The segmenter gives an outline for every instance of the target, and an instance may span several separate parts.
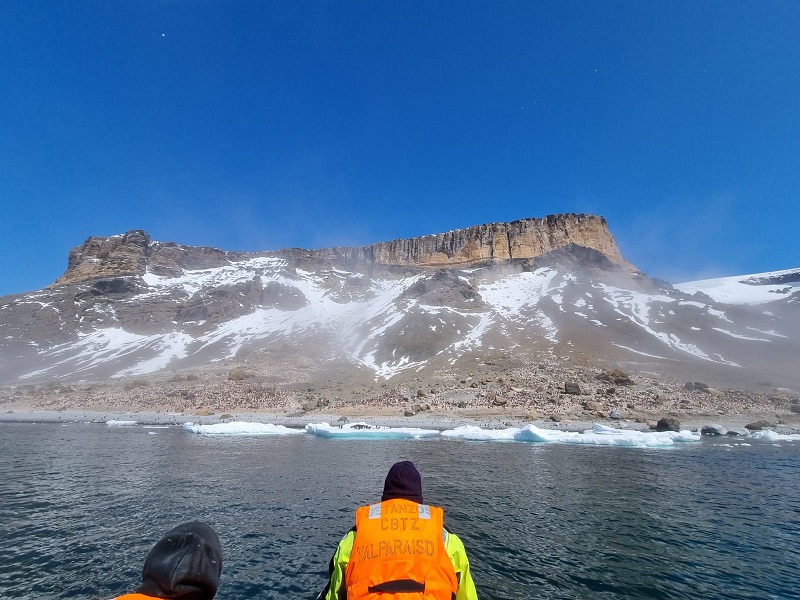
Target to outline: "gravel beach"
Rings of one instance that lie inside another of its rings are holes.
[[[144,424],[218,423],[232,420],[301,427],[308,423],[331,423],[365,421],[375,425],[447,429],[466,424],[495,429],[532,423],[543,427],[581,431],[595,423],[641,429],[654,428],[660,419],[673,418],[683,429],[697,429],[712,423],[731,428],[751,425],[786,432],[800,432],[800,400],[794,391],[782,389],[749,390],[713,388],[699,382],[674,383],[648,374],[629,374],[617,368],[610,371],[555,362],[517,367],[487,364],[473,370],[440,372],[423,380],[412,375],[387,382],[367,378],[357,374],[324,380],[298,377],[296,373],[268,374],[233,368],[110,381],[0,387],[0,422],[105,422],[110,420],[135,421]]]

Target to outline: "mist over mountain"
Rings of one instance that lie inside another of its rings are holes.
[[[646,276],[622,257],[603,217],[567,214],[482,225],[445,233],[354,248],[292,249],[247,253],[153,241],[145,231],[132,231],[112,237],[92,237],[70,252],[67,272],[46,289],[0,298],[0,383],[7,385],[86,381],[208,370],[228,371],[239,366],[279,381],[321,381],[333,376],[381,383],[448,373],[456,381],[480,362],[526,365],[556,361],[600,369],[620,368],[679,381],[702,381],[720,387],[800,389],[796,357],[800,355],[800,269],[672,285]]]

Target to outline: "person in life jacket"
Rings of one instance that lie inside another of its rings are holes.
[[[114,600],[150,600],[155,599],[212,600],[218,590],[222,566],[222,550],[217,534],[210,526],[202,522],[187,522],[176,527],[165,534],[150,551],[144,565],[141,583],[134,593],[120,596]]]
[[[411,461],[403,461],[393,465],[387,474],[380,503],[361,507],[356,511],[355,525],[339,543],[329,566],[330,579],[316,600],[477,600],[477,593],[470,571],[468,558],[462,541],[443,524],[443,509],[423,504],[421,476]]]

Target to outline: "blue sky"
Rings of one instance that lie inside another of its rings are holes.
[[[6,0],[0,4],[0,184],[0,296],[44,287],[65,271],[69,249],[89,238],[145,228],[155,240],[242,250],[358,245],[552,213],[580,212],[604,215],[625,257],[649,275],[673,281],[800,267],[797,233],[800,207],[800,1],[737,1],[378,1],[66,1]]]

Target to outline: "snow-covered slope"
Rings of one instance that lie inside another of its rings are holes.
[[[729,304],[763,304],[784,298],[788,298],[800,291],[800,268],[794,269],[738,276],[709,279],[676,284],[674,288],[692,295],[697,292],[705,294],[717,302]]]
[[[681,284],[673,288],[615,268],[590,268],[564,257],[535,268],[510,264],[458,270],[392,270],[356,273],[327,265],[292,264],[279,256],[258,256],[220,267],[184,272],[174,278],[147,274],[57,287],[0,299],[0,383],[16,383],[134,376],[205,365],[262,364],[281,370],[286,365],[300,365],[308,372],[351,368],[379,380],[428,369],[458,369],[490,354],[501,354],[509,360],[553,355],[599,365],[622,365],[692,379],[795,382],[800,331],[797,270]]]

